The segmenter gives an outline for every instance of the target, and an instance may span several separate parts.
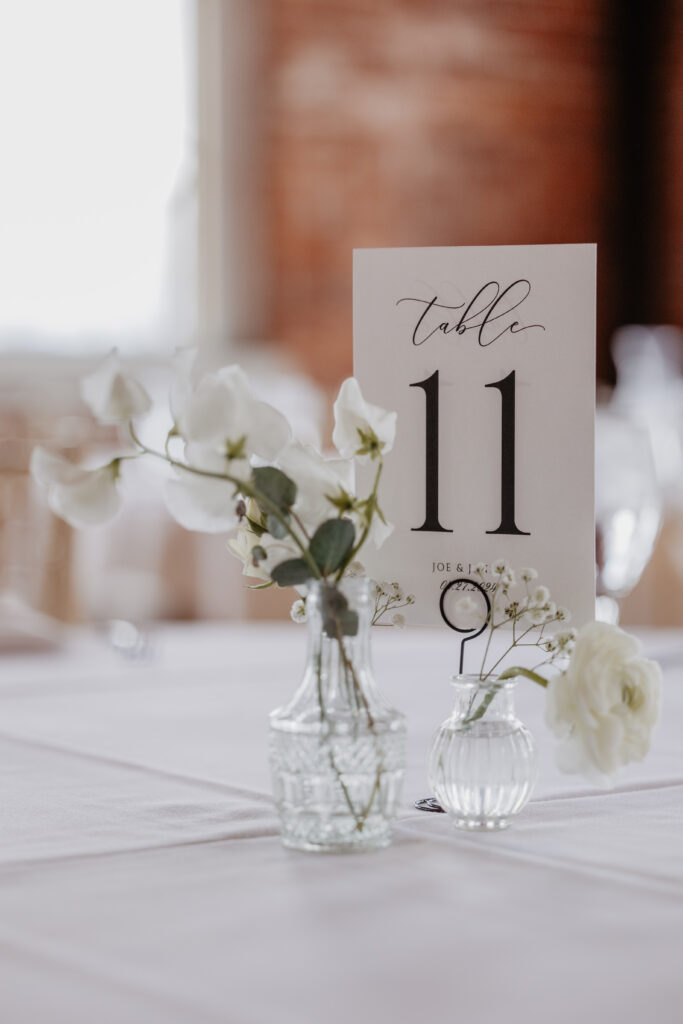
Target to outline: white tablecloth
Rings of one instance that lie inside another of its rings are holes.
[[[441,632],[375,632],[375,665],[382,687],[393,703],[409,714],[409,762],[403,811],[391,849],[362,856],[314,856],[283,850],[270,800],[266,756],[267,712],[292,694],[305,657],[303,627],[283,626],[179,627],[159,633],[151,664],[130,665],[94,638],[76,637],[65,654],[4,658],[0,663],[0,1021],[4,1024],[202,1024],[378,1024],[382,1022],[575,1022],[680,1024],[683,1009],[683,631],[647,635],[648,654],[661,657],[665,673],[665,714],[649,761],[626,771],[616,791],[605,793],[554,770],[552,739],[542,724],[542,694],[530,684],[519,693],[520,716],[532,727],[541,751],[541,778],[534,799],[508,833],[463,835],[444,816],[415,812],[411,801],[427,793],[423,760],[431,734],[450,709],[449,677],[457,661],[453,637]]]

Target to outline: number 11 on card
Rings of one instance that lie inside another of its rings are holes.
[[[501,399],[501,520],[497,529],[487,530],[486,534],[523,535],[530,536],[529,532],[518,528],[515,518],[515,372],[513,369],[505,378],[484,386],[500,391]],[[431,376],[420,382],[409,385],[424,390],[426,403],[425,484],[425,521],[421,526],[410,528],[416,532],[454,532],[450,528],[443,526],[439,518],[439,371],[435,370]]]

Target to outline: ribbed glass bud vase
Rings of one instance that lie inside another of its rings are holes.
[[[370,661],[370,622],[372,606],[368,579],[355,578],[336,584],[316,582],[310,586],[306,603],[309,642],[307,662],[302,683],[290,703],[270,714],[270,761],[273,791],[281,823],[283,845],[306,851],[336,852],[359,851],[388,845],[400,797],[405,759],[405,717],[390,706],[377,688]]]
[[[514,714],[515,678],[500,681],[493,676],[483,681],[476,675],[458,675],[453,680],[456,695],[453,712],[436,733],[429,756],[428,775],[435,797],[457,827],[472,830],[498,830],[506,828],[530,798],[537,777],[537,760],[532,734]]]

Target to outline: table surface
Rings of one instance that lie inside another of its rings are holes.
[[[94,636],[74,634],[67,650],[56,655],[4,657],[0,665],[0,1018],[3,1024],[203,1024],[317,1024],[440,1021],[629,1023],[683,1021],[683,630],[644,634],[646,652],[662,661],[665,680],[664,714],[648,762],[628,769],[612,792],[593,789],[578,777],[562,776],[553,765],[554,741],[542,723],[543,694],[531,684],[518,691],[519,713],[538,739],[542,774],[533,800],[508,832],[487,835],[458,833],[445,816],[416,812],[411,801],[427,793],[424,764],[431,734],[451,708],[448,681],[458,653],[451,637],[438,631],[375,631],[374,660],[379,683],[391,702],[409,714],[409,751],[404,804],[391,849],[364,855],[308,855],[282,849],[270,796],[266,754],[267,712],[291,696],[304,666],[304,629],[290,625],[176,626],[155,634],[155,657],[147,664],[128,663]]]

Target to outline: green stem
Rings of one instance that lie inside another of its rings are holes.
[[[544,687],[548,686],[548,680],[543,677],[533,670],[520,667],[510,667],[499,675],[499,680],[505,680],[518,676],[522,676]]]
[[[336,579],[338,582],[342,577],[344,572],[349,564],[354,560],[366,541],[369,533],[376,510],[376,502],[379,484],[383,468],[383,459],[380,453],[378,457],[378,467],[374,482],[373,488],[368,500],[371,504],[371,511],[359,540],[344,561],[337,572]]]

